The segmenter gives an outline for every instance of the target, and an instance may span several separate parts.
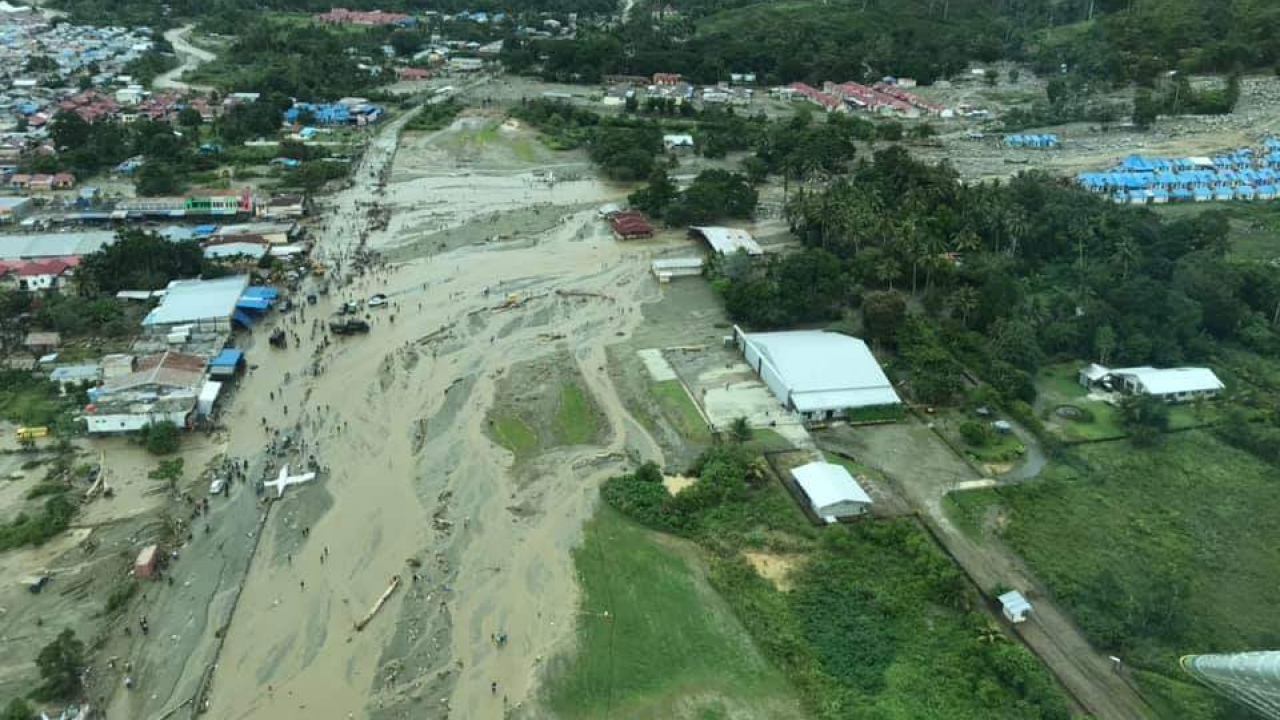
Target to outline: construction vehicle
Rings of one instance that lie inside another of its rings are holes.
[[[337,335],[343,335],[360,334],[369,332],[370,328],[369,324],[363,320],[356,318],[345,318],[343,319],[330,321],[329,325],[330,331]]]

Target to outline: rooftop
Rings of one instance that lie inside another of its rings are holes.
[[[722,254],[731,254],[740,251],[744,251],[749,255],[762,255],[764,252],[754,238],[746,231],[741,229],[715,226],[691,226],[690,231],[705,239],[716,252]]]
[[[249,282],[248,275],[237,275],[213,280],[175,280],[168,285],[165,296],[160,305],[151,311],[142,322],[143,326],[179,324],[214,318],[230,317],[235,310],[236,304]]]
[[[838,333],[818,331],[790,331],[784,332],[742,334],[748,344],[755,347],[760,354],[774,369],[791,394],[791,400],[797,410],[803,412],[899,404],[900,400],[876,359],[862,340]]]
[[[1148,367],[1115,369],[1112,373],[1118,375],[1126,375],[1135,377],[1147,392],[1154,395],[1165,395],[1192,392],[1199,392],[1221,390],[1225,387],[1221,380],[1208,368],[1194,367],[1159,369]]]
[[[824,462],[813,462],[792,469],[791,474],[815,508],[821,508],[844,502],[871,503],[872,499],[843,466]]]

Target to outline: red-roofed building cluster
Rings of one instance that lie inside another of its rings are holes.
[[[103,93],[93,90],[80,92],[65,99],[57,105],[59,110],[74,112],[87,122],[94,122],[100,119],[106,119],[114,117],[120,110],[121,106],[115,99]]]
[[[676,85],[682,81],[682,75],[678,73],[654,73],[652,80],[654,85]]]
[[[653,228],[644,214],[638,211],[622,211],[614,214],[610,220],[611,229],[618,238],[624,240],[653,237]]]
[[[383,12],[379,10],[369,11],[355,11],[342,8],[333,8],[328,12],[318,14],[314,17],[320,22],[337,24],[351,24],[371,26],[390,25],[405,25],[413,23],[413,18],[407,14]]]
[[[879,92],[907,103],[929,114],[940,114],[945,108],[942,104],[931,101],[904,90],[899,86],[882,81],[874,84],[873,88]]]
[[[64,172],[51,175],[43,174],[14,174],[8,177],[8,187],[13,190],[35,192],[46,192],[56,190],[70,189],[74,187],[76,180],[75,175]]]
[[[846,109],[841,100],[830,94],[819,90],[801,82],[791,83],[789,87],[793,94],[803,97],[825,109],[828,112],[838,111]]]
[[[827,112],[844,111],[856,109],[875,114],[916,117],[922,114],[942,114],[944,106],[910,93],[891,83],[881,82],[869,86],[854,82],[835,83],[828,81],[823,84],[822,91],[799,82],[780,88],[774,92],[795,97],[802,97],[824,108]]]

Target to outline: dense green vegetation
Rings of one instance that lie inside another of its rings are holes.
[[[679,4],[683,17],[667,21],[655,30],[643,14],[633,13],[634,22],[607,32],[587,33],[577,42],[542,41],[523,44],[511,43],[503,60],[515,69],[536,68],[545,76],[560,80],[596,82],[604,75],[679,72],[698,84],[725,80],[730,72],[755,72],[765,84],[877,79],[884,75],[908,76],[927,82],[956,74],[971,63],[1006,59],[1030,61],[1040,74],[1058,74],[1064,66],[1073,78],[1116,85],[1135,81],[1150,85],[1167,69],[1188,73],[1271,67],[1280,59],[1280,12],[1273,4],[1248,0],[1203,3],[1192,0],[1155,0],[1136,4],[1122,0],[1036,0],[1014,3],[992,3],[979,0],[904,0],[852,0],[835,4],[804,0],[781,3],[719,0]]]
[[[36,659],[43,682],[34,690],[33,696],[41,700],[74,700],[83,689],[82,675],[86,667],[85,648],[83,641],[79,640],[71,629],[64,629],[55,640],[41,650]]]
[[[1257,352],[1270,352],[1280,340],[1273,319],[1280,297],[1280,270],[1264,264],[1240,264],[1226,257],[1228,222],[1216,212],[1165,220],[1155,214],[1115,206],[1047,176],[1026,173],[1005,184],[961,185],[952,168],[919,164],[898,147],[880,151],[822,191],[799,190],[791,194],[786,211],[807,249],[747,269],[714,267],[717,286],[724,292],[727,309],[736,320],[761,328],[835,319],[863,305],[863,324],[884,346],[900,345],[903,371],[923,400],[943,402],[960,389],[959,361],[983,378],[1006,401],[1035,399],[1034,375],[1047,356],[1086,358],[1118,364],[1170,366],[1206,359],[1221,347],[1237,344]],[[867,322],[865,302],[872,289],[908,293],[920,299],[921,312],[904,317],[897,333]]]
[[[694,539],[711,558],[711,582],[734,609],[764,653],[791,680],[812,718],[846,718],[858,708],[873,717],[900,720],[927,718],[1067,718],[1069,710],[1052,681],[1025,647],[1008,641],[983,615],[971,611],[974,598],[959,573],[917,527],[909,521],[869,522],[817,532],[759,459],[742,445],[718,445],[701,458],[692,470],[698,481],[675,496],[668,495],[656,466],[644,465],[633,474],[608,480],[601,490],[607,504],[645,524]],[[789,591],[783,592],[757,574],[741,557],[744,550],[772,551],[798,559],[788,578]]]
[[[451,99],[444,102],[424,105],[422,109],[405,126],[405,130],[412,131],[433,131],[443,129],[449,125],[463,108],[463,104]]]
[[[196,277],[208,268],[199,244],[193,241],[171,242],[155,234],[138,229],[120,230],[117,241],[85,257],[77,272],[77,281],[83,291],[90,293],[112,294],[124,289],[162,289],[173,279]]]
[[[682,550],[607,508],[602,508],[585,529],[581,546],[574,551],[574,561],[582,586],[577,647],[573,656],[552,664],[546,693],[548,706],[564,720],[608,716],[627,720],[726,717],[724,707],[769,708],[768,717],[799,718],[790,689],[777,670],[761,658],[723,600],[717,599],[692,565],[698,562],[693,553]]]
[[[0,551],[8,550],[31,545],[39,545],[57,535],[67,528],[76,511],[76,505],[63,494],[56,494],[48,497],[39,512],[33,516],[22,512],[10,521],[0,524]]]
[[[1235,708],[1208,700],[1177,670],[1177,657],[1189,652],[1223,652],[1273,647],[1280,632],[1274,613],[1267,613],[1269,595],[1280,580],[1280,552],[1269,539],[1280,531],[1272,509],[1280,499],[1274,468],[1202,431],[1168,435],[1157,449],[1141,450],[1125,442],[1082,445],[1072,451],[1073,464],[1050,465],[1039,482],[964,495],[966,514],[979,518],[990,503],[1001,503],[1010,511],[1005,536],[1079,622],[1094,644],[1151,673],[1149,692],[1166,704],[1160,716],[1199,720],[1245,716]]]

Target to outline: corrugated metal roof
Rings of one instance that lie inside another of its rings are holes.
[[[160,305],[150,312],[143,321],[143,326],[178,324],[214,318],[231,317],[237,302],[250,281],[246,274],[211,280],[180,280],[171,282]]]
[[[761,255],[765,253],[750,233],[743,229],[713,226],[693,226],[689,229],[704,238],[716,252],[723,254],[732,254],[743,250],[749,255]]]
[[[870,504],[872,499],[843,466],[824,462],[813,462],[790,470],[792,475],[810,501],[816,511],[844,502],[852,502]]]
[[[819,331],[789,331],[769,333],[743,333],[744,338],[772,365],[790,392],[792,400],[800,411],[897,404],[901,401],[880,366],[863,341],[843,334]]]
[[[1155,395],[1164,395],[1193,392],[1201,392],[1221,390],[1225,387],[1221,380],[1209,368],[1195,367],[1165,369],[1145,368],[1115,370],[1113,374],[1131,376],[1138,380],[1147,393]]]

